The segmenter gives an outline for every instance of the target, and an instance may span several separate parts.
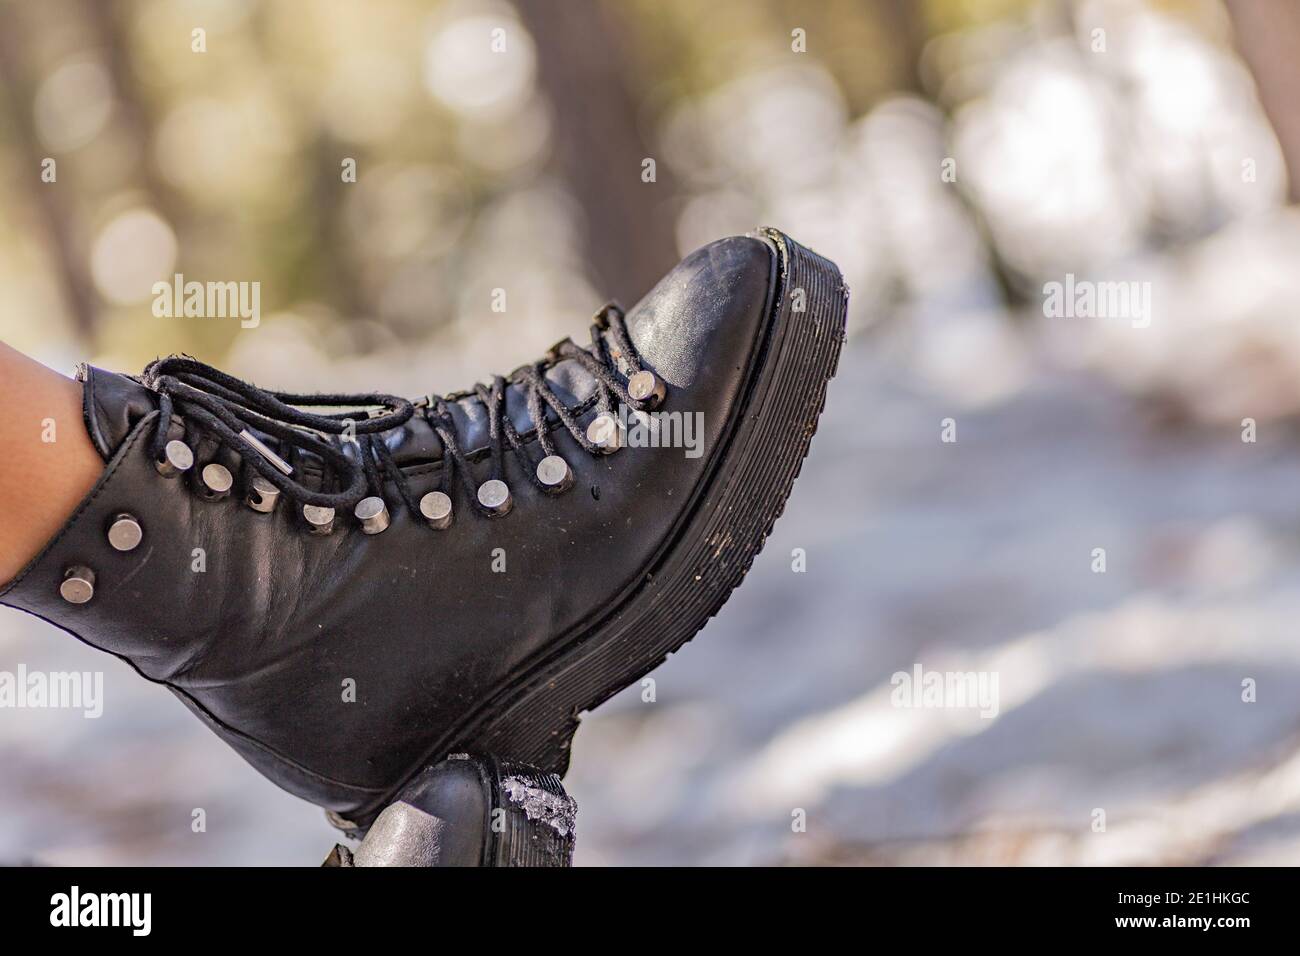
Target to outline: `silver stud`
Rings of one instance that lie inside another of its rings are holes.
[[[191,448],[181,440],[169,440],[164,449],[163,458],[155,463],[159,473],[165,477],[170,478],[188,470],[194,465],[194,457]]]
[[[646,369],[633,374],[628,382],[628,393],[635,401],[645,403],[650,408],[655,408],[663,401],[666,395],[666,387],[663,381]]]
[[[254,475],[251,479],[245,501],[248,506],[254,510],[263,513],[269,513],[274,510],[278,502],[280,491],[275,485],[260,475]]]
[[[624,427],[615,416],[609,413],[601,413],[587,425],[586,434],[588,441],[595,445],[600,453],[611,454],[623,446],[624,442]]]
[[[309,526],[309,530],[314,534],[326,535],[332,533],[335,514],[335,508],[312,505],[303,505],[303,515]]]
[[[434,491],[423,496],[420,501],[420,513],[434,530],[444,530],[452,524],[453,516],[453,506],[451,498],[441,491]]]
[[[233,486],[233,477],[230,471],[223,465],[214,462],[204,466],[200,474],[202,487],[205,496],[214,500],[225,498],[230,492]]]
[[[126,513],[120,513],[114,516],[107,531],[107,538],[110,545],[117,551],[128,552],[134,549],[142,542],[143,532],[141,525],[135,517]]]
[[[509,513],[513,506],[512,496],[506,483],[498,479],[490,479],[479,486],[477,493],[478,502],[495,516],[503,516]]]
[[[549,493],[558,494],[568,490],[574,483],[573,473],[566,460],[558,455],[550,455],[543,458],[538,464],[536,470],[536,475],[539,481]]]
[[[354,508],[354,515],[360,522],[364,533],[370,535],[381,533],[390,526],[390,517],[386,504],[382,498],[375,496],[371,496],[361,500]]]
[[[94,595],[95,575],[92,570],[84,566],[77,565],[68,568],[65,572],[59,590],[63,599],[69,603],[78,605],[88,603]]]

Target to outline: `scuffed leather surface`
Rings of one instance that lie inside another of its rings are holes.
[[[686,508],[723,431],[765,319],[777,264],[774,250],[762,239],[737,237],[713,243],[689,256],[628,313],[629,330],[646,363],[671,384],[664,410],[704,413],[705,455],[687,459],[681,449],[629,448],[602,459],[589,456],[561,429],[555,444],[576,472],[575,488],[555,498],[538,493],[508,452],[505,474],[516,500],[513,514],[492,521],[477,516],[457,488],[455,525],[436,533],[406,511],[389,487],[392,526],[379,536],[362,535],[349,514],[329,537],[307,535],[297,510],[284,505],[266,516],[242,505],[242,488],[225,501],[202,501],[182,479],[162,479],[145,452],[154,409],[149,391],[129,379],[96,371],[87,386],[99,441],[114,450],[102,478],[65,527],[0,599],[66,629],[92,645],[126,658],[145,676],[164,683],[254,766],[287,790],[341,814],[372,808],[427,759],[429,748],[534,657],[547,652],[610,610],[641,577]],[[418,495],[437,486],[442,465],[437,439],[409,425],[389,436]],[[85,606],[68,605],[57,594],[64,569],[74,563],[88,565],[97,575],[95,598]],[[118,553],[104,539],[109,518],[125,510],[141,520],[145,540],[134,552]],[[486,446],[485,414],[477,402],[457,403],[468,450]],[[591,386],[570,367],[550,372],[579,403]],[[200,441],[195,474],[218,450]],[[497,548],[505,550],[507,573],[490,570]],[[356,702],[343,701],[344,681],[355,681]],[[191,570],[201,548],[207,570]]]

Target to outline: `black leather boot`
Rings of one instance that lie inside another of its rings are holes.
[[[847,290],[836,267],[775,231],[712,242],[685,259],[626,315],[609,306],[597,317],[590,346],[559,343],[544,360],[470,391],[412,401],[385,395],[293,395],[265,392],[186,357],[158,360],[137,379],[84,367],[85,423],[108,467],[64,528],[0,597],[127,661],[146,678],[164,684],[257,769],[289,791],[326,808],[344,829],[363,829],[412,777],[450,752],[489,753],[563,774],[578,716],[644,675],[693,636],[736,588],[780,513],[810,442],[844,335]]]

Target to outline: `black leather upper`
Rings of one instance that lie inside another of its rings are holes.
[[[628,313],[628,329],[644,363],[669,384],[663,411],[703,412],[704,455],[690,459],[678,448],[626,448],[604,458],[589,455],[563,429],[554,433],[556,445],[575,473],[575,487],[558,497],[540,493],[507,455],[506,478],[516,501],[512,514],[489,520],[473,512],[457,488],[455,524],[434,532],[386,488],[392,526],[379,535],[363,535],[351,515],[340,515],[333,535],[311,536],[289,501],[265,515],[244,506],[241,486],[226,500],[207,501],[192,491],[189,478],[163,478],[146,449],[157,410],[157,394],[130,378],[90,368],[85,375],[87,428],[108,465],[98,484],[42,554],[0,594],[0,601],[42,617],[95,646],[126,658],[146,677],[166,684],[254,766],[286,789],[345,816],[389,794],[426,758],[428,748],[531,660],[553,651],[579,629],[600,617],[637,583],[689,503],[728,419],[757,343],[775,281],[776,252],[765,238],[736,237],[712,243],[689,256]],[[383,436],[418,495],[438,486],[442,444],[427,423],[417,418]],[[546,377],[586,422],[595,382],[570,359],[551,368]],[[453,403],[462,447],[480,462],[488,445],[485,409],[475,398],[464,397]],[[104,529],[120,511],[135,515],[145,531],[142,545],[125,554],[108,547]],[[58,594],[64,569],[84,564],[96,574],[95,597],[85,605],[68,604]],[[185,438],[196,450],[196,473],[205,461],[232,457],[186,424]],[[506,406],[526,439],[534,440],[522,392],[512,385]],[[492,570],[503,555],[505,572]]]

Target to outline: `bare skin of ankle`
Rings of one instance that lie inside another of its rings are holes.
[[[61,527],[101,475],[105,465],[89,440],[83,421],[81,386],[0,342],[0,476],[0,587],[9,582],[32,560]]]

